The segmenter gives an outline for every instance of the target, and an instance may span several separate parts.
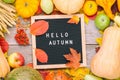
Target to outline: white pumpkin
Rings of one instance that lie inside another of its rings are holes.
[[[85,1],[86,0],[53,0],[53,4],[54,3],[56,8],[61,12],[67,14],[72,14],[78,12],[82,7]]]

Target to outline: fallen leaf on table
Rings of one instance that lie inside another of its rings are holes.
[[[86,67],[79,67],[79,68],[75,70],[76,69],[68,69],[70,68],[65,69],[65,71],[68,75],[72,76],[72,80],[83,80],[85,76],[85,75],[90,73],[90,69]]]
[[[60,69],[56,70],[49,71],[49,73],[45,76],[45,80],[72,80],[71,76],[68,75],[64,70]]]
[[[80,20],[79,16],[74,15],[71,19],[69,19],[67,23],[74,24],[78,24]]]
[[[47,54],[44,50],[40,49],[35,49],[35,55],[39,62],[43,63],[47,63],[48,59],[48,55]]]
[[[54,75],[55,77],[54,71],[49,72],[46,76],[45,79],[46,80],[54,80]]]
[[[64,74],[66,73],[62,70],[58,70],[56,71],[55,80],[70,80],[70,78],[66,75],[68,74]]]
[[[97,53],[99,51],[100,47],[101,46],[97,46],[96,48],[95,46],[95,52]]]
[[[30,33],[34,35],[42,35],[47,32],[47,31],[49,27],[49,25],[47,21],[43,20],[40,20],[35,22],[31,25],[30,29]]]
[[[102,11],[98,11],[97,14],[97,15],[103,13],[105,13],[104,10],[100,10]]]
[[[98,37],[100,38],[96,38],[96,41],[100,47],[102,44],[102,37]]]
[[[102,36],[104,32],[104,31],[99,30],[99,32]]]
[[[71,48],[70,47],[70,51],[71,53],[63,55],[63,56],[66,57],[64,58],[70,62],[66,63],[66,67],[67,65],[68,67],[76,69],[79,68],[81,59],[81,57],[80,53],[78,53],[75,49]]]
[[[84,21],[87,25],[89,23],[89,19],[85,14],[84,19]]]

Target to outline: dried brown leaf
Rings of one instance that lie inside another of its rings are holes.
[[[66,63],[66,66],[77,69],[80,65],[81,57],[80,53],[78,53],[75,49],[71,48],[70,47],[70,52],[72,53],[66,54],[64,55],[65,59],[69,61],[70,62]]]

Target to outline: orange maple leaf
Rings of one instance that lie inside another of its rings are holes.
[[[70,62],[66,63],[66,67],[67,65],[68,67],[77,69],[80,65],[81,57],[80,53],[78,53],[75,49],[71,48],[70,47],[70,51],[71,53],[63,55],[65,58],[65,59],[69,61]]]
[[[69,19],[67,23],[76,24],[78,24],[80,20],[79,17],[74,15],[73,17]]]

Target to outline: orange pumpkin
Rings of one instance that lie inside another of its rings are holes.
[[[15,5],[16,10],[19,16],[23,17],[24,18],[28,18],[34,15],[36,12],[38,8],[39,4],[39,0],[16,0]]]

